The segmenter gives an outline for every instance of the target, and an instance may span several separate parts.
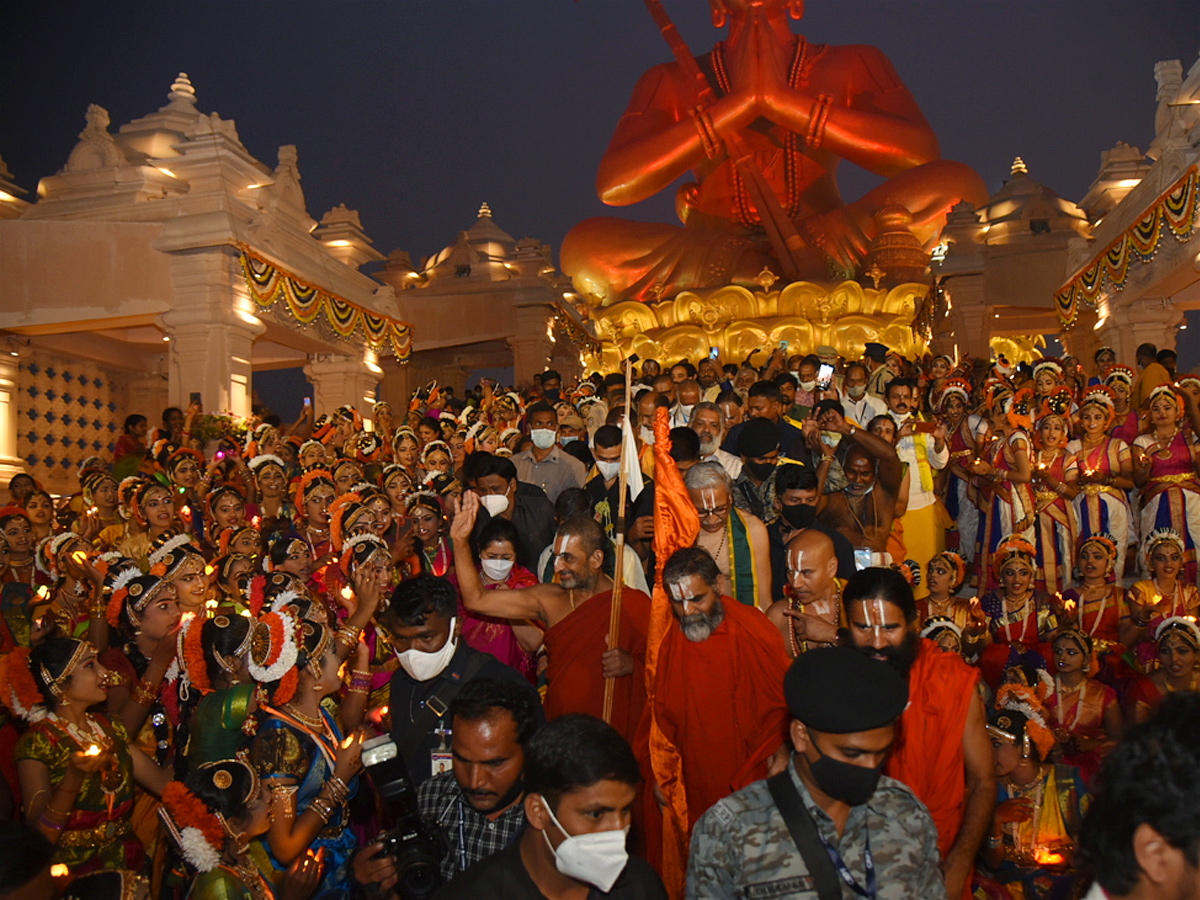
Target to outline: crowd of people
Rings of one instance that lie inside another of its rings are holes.
[[[348,407],[286,425],[270,415],[213,432],[201,407],[166,409],[158,426],[131,414],[110,458],[84,461],[76,493],[52,497],[29,475],[14,476],[0,518],[0,835],[1,898],[456,898],[1004,897],[1011,898],[1197,896],[1200,682],[1196,536],[1200,536],[1200,377],[1174,372],[1174,354],[1143,344],[1133,368],[1102,347],[1089,370],[1073,357],[1022,364],[931,356],[912,361],[871,342],[860,360],[766,348],[739,363],[641,360],[570,383],[548,369],[528,389],[423,387],[405,409]]]

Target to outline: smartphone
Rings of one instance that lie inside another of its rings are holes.
[[[194,391],[190,393],[190,404],[197,406],[201,405],[201,392]]]
[[[935,422],[916,421],[912,423],[914,433],[923,434],[931,434],[935,432],[938,426]]]
[[[817,386],[819,390],[824,391],[829,390],[832,383],[834,368],[833,364],[824,363],[819,366],[817,381]]]
[[[856,569],[860,570],[872,567],[872,552],[870,548],[854,548],[854,557]]]
[[[718,347],[714,346],[710,347],[709,359],[714,361],[718,358],[719,354]]]
[[[307,396],[303,398],[303,407],[311,407],[312,403],[312,398]]]

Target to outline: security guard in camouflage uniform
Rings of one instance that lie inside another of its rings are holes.
[[[894,737],[894,725],[907,704],[907,683],[891,666],[846,647],[813,649],[795,659],[785,678],[785,694],[793,719],[790,734],[794,750],[790,766],[774,780],[759,781],[715,804],[701,817],[693,832],[687,877],[686,900],[811,900],[831,898],[875,900],[941,900],[947,896],[940,870],[936,828],[929,813],[908,787],[879,773]],[[775,797],[785,802],[793,814],[785,819]],[[806,810],[809,825],[796,826]]]

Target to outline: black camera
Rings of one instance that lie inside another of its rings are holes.
[[[390,736],[384,735],[365,742],[363,746],[362,761],[394,825],[376,839],[383,844],[382,855],[391,857],[395,862],[399,880],[395,889],[401,900],[426,900],[441,886],[440,863],[448,849],[439,830],[425,822],[419,813],[416,793],[404,761]]]

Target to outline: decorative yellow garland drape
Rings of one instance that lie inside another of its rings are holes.
[[[413,331],[411,324],[369,312],[339,297],[327,293],[285,272],[243,246],[241,261],[248,289],[256,305],[263,310],[273,307],[282,297],[290,314],[302,325],[310,325],[323,315],[337,336],[347,340],[360,331],[367,344],[378,353],[389,344],[397,360],[406,360],[411,356]]]
[[[1181,242],[1188,240],[1194,229],[1197,205],[1200,200],[1200,170],[1193,165],[1168,191],[1161,195],[1140,219],[1128,228],[1085,268],[1078,273],[1055,294],[1057,313],[1064,327],[1071,327],[1077,319],[1080,305],[1095,310],[1100,292],[1106,280],[1116,290],[1123,289],[1128,278],[1130,263],[1134,258],[1145,264],[1152,259],[1165,239],[1164,229]]]

